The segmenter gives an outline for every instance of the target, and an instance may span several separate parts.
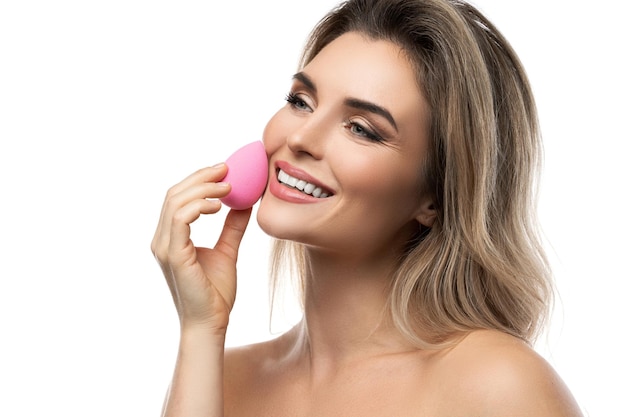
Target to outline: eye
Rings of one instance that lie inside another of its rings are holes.
[[[345,125],[349,130],[352,134],[374,141],[378,142],[382,142],[383,138],[378,134],[372,130],[363,126],[362,124],[352,121],[348,121]]]
[[[291,106],[293,108],[297,110],[304,111],[310,111],[312,110],[310,106],[301,98],[296,94],[290,92],[286,95],[285,99]]]

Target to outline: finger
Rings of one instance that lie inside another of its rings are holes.
[[[172,211],[167,208],[171,206],[172,197],[180,194],[183,190],[187,190],[194,185],[206,183],[213,183],[224,178],[229,168],[224,163],[220,163],[211,167],[203,168],[190,175],[180,182],[169,189],[167,193],[162,207],[158,224],[151,246],[154,253],[155,251],[155,246],[159,236],[169,233],[169,228],[165,231],[162,230],[164,225],[169,225],[169,219]],[[212,193],[208,192],[204,198],[221,198],[226,194]],[[186,199],[179,200],[178,204],[183,204],[194,196],[187,195]],[[200,198],[197,194],[194,198]],[[224,189],[223,193],[228,193]]]
[[[218,212],[222,206],[220,200],[211,200],[199,199],[193,201],[182,207],[173,214],[170,227],[168,252],[171,256],[189,248],[191,244],[190,235],[190,224],[197,220],[201,214],[212,214]]]
[[[195,201],[202,201],[206,199],[214,199],[224,197],[229,193],[231,188],[229,184],[225,183],[201,183],[182,190],[178,194],[171,196],[164,206],[155,236],[155,240],[152,247],[158,246],[159,239],[165,239],[164,246],[168,246],[169,235],[171,234],[172,217],[182,208],[189,205],[188,209],[195,207],[199,208],[204,205],[198,206],[189,204]],[[204,214],[214,213],[210,211]],[[179,216],[184,213],[178,213]],[[196,214],[199,216],[199,212]]]
[[[192,186],[207,183],[214,183],[224,178],[228,169],[224,163],[221,163],[214,166],[200,169],[187,177],[177,184],[173,186],[168,190],[161,210],[161,214],[159,220],[159,225],[163,224],[164,218],[168,218],[167,214],[169,214],[167,210],[169,204],[171,204],[173,196],[179,196],[183,191],[191,188]],[[204,198],[222,198],[224,195],[218,193],[213,196],[209,194]],[[179,204],[185,204],[184,200]],[[194,197],[199,199],[199,196]],[[186,200],[189,201],[190,197]]]
[[[237,258],[240,243],[247,227],[251,214],[252,210],[251,208],[246,210],[230,210],[226,218],[222,232],[215,247],[215,250],[222,252],[235,261]]]
[[[190,187],[183,189],[178,193],[171,196],[165,205],[164,215],[167,218],[169,214],[188,204],[192,201],[202,199],[216,199],[225,197],[231,190],[231,184],[219,182],[217,183],[203,183],[191,185]]]
[[[223,179],[226,175],[228,168],[224,163],[220,163],[211,167],[202,168],[187,177],[177,184],[172,187],[168,191],[168,195],[174,195],[179,193],[180,191],[188,188],[195,184],[217,182]]]

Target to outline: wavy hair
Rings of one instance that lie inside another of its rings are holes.
[[[387,40],[399,45],[414,66],[417,81],[431,109],[431,126],[424,178],[427,189],[434,201],[437,217],[431,228],[420,230],[408,245],[389,287],[389,312],[396,327],[418,347],[439,346],[455,335],[478,329],[497,329],[532,343],[541,331],[552,302],[551,273],[537,232],[536,209],[537,179],[542,158],[539,128],[534,100],[526,74],[516,54],[501,33],[474,7],[460,0],[350,0],[341,4],[322,19],[311,33],[300,62],[302,68],[334,39],[347,32],[358,32],[374,40]],[[303,245],[294,242],[276,241],[271,265],[274,289],[278,273],[285,270],[285,260],[300,278],[300,288],[304,291],[307,266]]]

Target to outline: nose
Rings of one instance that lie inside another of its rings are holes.
[[[329,124],[324,116],[316,112],[303,118],[299,124],[295,128],[288,136],[286,141],[289,149],[296,155],[306,155],[318,160],[323,158],[325,151],[327,138],[330,132]]]

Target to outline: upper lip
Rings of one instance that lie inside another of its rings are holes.
[[[320,181],[303,170],[292,165],[285,161],[277,161],[275,164],[276,168],[282,170],[286,173],[291,176],[302,180],[308,183],[314,184],[315,186],[319,187],[330,195],[335,194],[334,190]]]

